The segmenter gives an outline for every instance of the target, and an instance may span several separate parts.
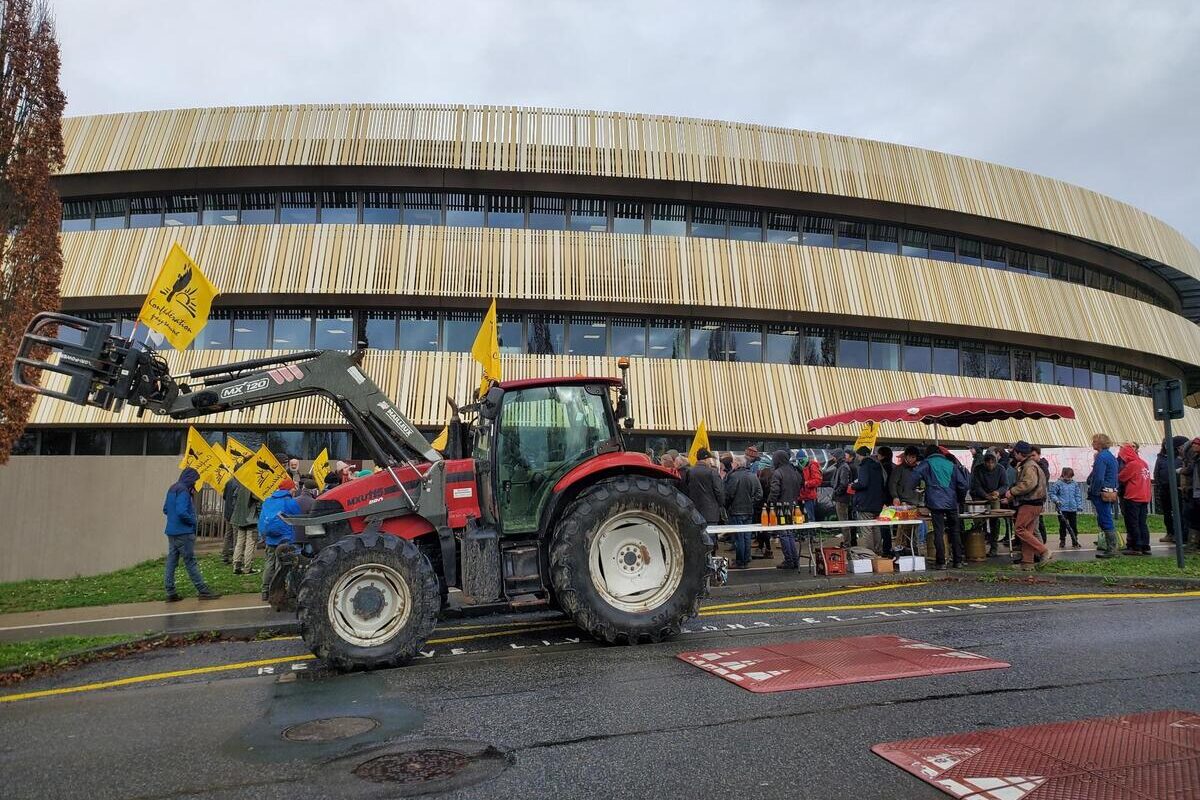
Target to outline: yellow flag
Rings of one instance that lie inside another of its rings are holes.
[[[265,500],[271,493],[275,491],[281,481],[288,477],[286,470],[264,444],[253,456],[242,464],[234,473],[234,477],[245,486],[260,500]]]
[[[220,444],[211,445],[211,450],[217,458],[217,463],[207,477],[207,481],[219,492],[223,492],[228,481],[232,478],[235,467],[233,459]]]
[[[432,448],[441,452],[445,451],[448,445],[448,426],[447,424],[431,443]]]
[[[697,462],[697,453],[701,448],[710,449],[707,431],[705,422],[702,418],[698,426],[688,453],[689,462],[694,466]]]
[[[180,470],[189,467],[196,469],[202,482],[209,482],[210,473],[220,464],[219,458],[213,451],[210,445],[196,429],[189,427],[183,456],[179,465]]]
[[[249,448],[236,439],[231,435],[227,435],[225,449],[234,462],[234,467],[235,471],[239,467],[248,459],[254,455],[254,451]]]
[[[873,450],[875,446],[878,436],[880,424],[877,422],[867,422],[863,427],[852,448],[856,451],[861,447],[866,447]]]
[[[164,261],[139,313],[138,320],[149,328],[164,335],[176,350],[184,350],[207,323],[213,299],[218,292],[196,264],[179,244],[175,242]]]
[[[471,349],[471,356],[483,366],[483,374],[479,392],[480,396],[484,395],[491,381],[500,381],[502,377],[502,369],[499,348],[496,301],[494,298],[490,307],[484,318]]]
[[[329,463],[327,448],[322,450],[311,466],[310,472],[319,492],[323,492],[325,487],[325,480],[329,472]]]

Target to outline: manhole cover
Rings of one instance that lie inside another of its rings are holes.
[[[353,737],[372,731],[380,725],[377,720],[367,717],[346,716],[314,720],[289,727],[282,733],[285,739],[296,742],[324,742]]]
[[[424,749],[409,752],[383,755],[360,764],[354,771],[357,776],[373,782],[411,784],[443,779],[456,775],[470,764],[471,759],[463,753],[454,750],[440,749]]]

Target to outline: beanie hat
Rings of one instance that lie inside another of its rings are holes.
[[[284,490],[291,491],[295,489],[295,483],[290,479],[285,479],[280,482],[277,488]]]
[[[1027,455],[1032,452],[1032,446],[1027,442],[1022,440],[1015,443],[1013,447],[1014,451],[1023,455]]]
[[[712,454],[707,448],[699,448],[696,455],[697,460],[705,460],[711,458]]]

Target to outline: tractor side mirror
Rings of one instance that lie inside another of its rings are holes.
[[[500,411],[504,390],[497,386],[493,385],[479,404],[479,413],[481,417],[492,422],[497,419]]]

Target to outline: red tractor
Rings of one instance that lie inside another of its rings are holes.
[[[678,487],[676,474],[625,448],[621,427],[632,428],[624,378],[586,377],[519,380],[493,384],[482,399],[454,411],[445,454],[437,452],[360,368],[363,352],[310,351],[195,370],[178,379],[154,350],[111,335],[108,325],[59,314],[40,314],[25,333],[14,370],[14,383],[45,395],[117,412],[125,403],[179,420],[315,395],[325,397],[337,407],[382,471],[325,490],[308,514],[286,520],[304,531],[292,546],[282,546],[270,593],[272,606],[297,610],[303,637],[313,652],[338,669],[386,667],[411,659],[428,639],[453,587],[460,590],[462,604],[503,609],[557,606],[591,636],[607,643],[659,642],[675,634],[696,610],[710,580],[724,581],[725,560],[713,557],[704,519]]]

